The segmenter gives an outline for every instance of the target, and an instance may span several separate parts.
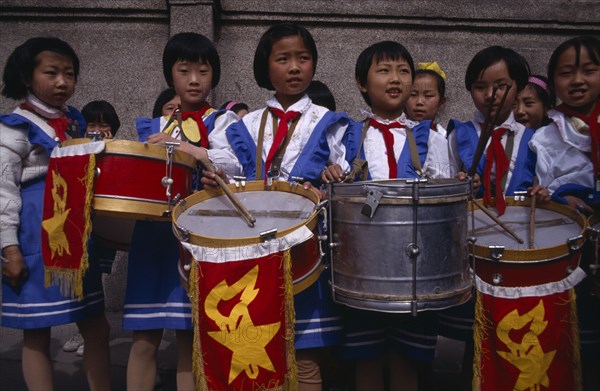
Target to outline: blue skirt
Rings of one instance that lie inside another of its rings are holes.
[[[123,329],[130,330],[172,329],[179,330],[192,330],[191,304],[188,296],[181,283],[178,270],[179,252],[179,244],[172,232],[172,224],[168,222],[154,222],[138,221],[135,226],[133,234],[128,263],[128,271],[123,323]]]
[[[2,288],[2,326],[20,329],[32,329],[48,327],[76,322],[88,317],[96,316],[104,312],[104,298],[99,264],[90,259],[90,267],[86,273],[83,283],[84,291],[84,297],[81,301],[62,295],[58,286],[45,287],[44,280],[44,268],[41,245],[41,225],[45,182],[44,179],[22,186],[21,193],[22,204],[18,237],[21,251],[29,270],[29,277],[19,289],[15,289],[3,281]]]

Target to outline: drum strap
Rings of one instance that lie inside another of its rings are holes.
[[[506,145],[505,152],[510,162],[512,154],[514,147],[514,131],[509,130],[507,136],[507,141]],[[506,187],[506,183],[508,175],[508,170],[507,172],[502,179],[502,188],[505,189]]]
[[[257,143],[256,164],[256,180],[262,178],[262,155],[264,140],[264,131],[269,110],[266,107],[261,117],[261,119]],[[292,121],[289,127],[287,135],[279,149],[277,151],[272,163],[271,172],[279,173],[284,154],[291,139],[291,137],[300,119],[300,115]],[[277,130],[278,118],[274,115],[272,115],[273,120],[272,127],[273,131]]]
[[[409,145],[410,152],[411,162],[417,174],[421,177],[423,176],[422,168],[417,148],[415,139],[411,128],[406,127],[406,134]]]
[[[353,168],[351,172],[347,175],[346,180],[348,182],[353,182],[357,175],[360,181],[364,181],[368,179],[368,162],[360,157],[363,145],[369,125],[369,121],[370,120],[366,119],[362,122],[364,123],[362,129],[360,142],[356,157],[353,162]]]

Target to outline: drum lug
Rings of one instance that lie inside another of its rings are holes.
[[[304,178],[302,177],[300,177],[292,176],[291,179],[292,180],[291,184],[290,184],[292,188],[294,188],[298,186],[300,184],[304,182]]]
[[[95,167],[94,172],[94,177],[99,177],[101,175],[101,171],[100,167]]]
[[[233,176],[233,181],[234,179],[236,188],[240,188],[241,186],[243,189],[246,185],[246,179],[248,179],[244,176]]]
[[[173,232],[179,241],[183,242],[187,242],[189,239],[189,232],[188,230],[177,225],[178,224],[173,224]]]
[[[86,135],[89,138],[93,141],[102,141],[102,133],[98,131],[96,132],[87,132]]]
[[[374,218],[373,217],[381,199],[383,196],[383,192],[375,189],[369,189],[367,192],[367,196],[362,208],[361,211],[362,214],[370,218]]]
[[[526,198],[527,195],[527,191],[514,191],[514,196],[513,198],[515,202],[524,202]]]
[[[169,188],[173,183],[173,179],[167,176],[166,176],[162,178],[161,183],[164,186],[162,187]]]
[[[55,137],[54,140],[59,148],[63,147],[62,146],[62,141],[59,137]]]
[[[411,258],[415,258],[419,256],[421,251],[418,245],[414,243],[411,243],[407,245],[406,250],[407,255]]]
[[[569,248],[570,251],[574,252],[579,250],[582,248],[583,244],[578,244],[578,242],[582,242],[583,237],[581,234],[567,240],[567,244]]]
[[[498,261],[502,258],[505,247],[503,246],[489,246],[490,253],[493,260]]]
[[[259,236],[261,241],[264,242],[275,239],[276,237],[277,232],[278,232],[276,228],[274,229],[273,229],[259,233]]]
[[[328,200],[324,200],[315,205],[315,206],[313,210],[315,211],[319,211],[325,208],[328,202]]]
[[[499,285],[502,283],[503,279],[503,278],[502,274],[498,273],[495,273],[492,278],[492,281],[494,285]]]

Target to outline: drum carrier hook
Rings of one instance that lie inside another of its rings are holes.
[[[167,210],[163,212],[163,217],[169,217],[172,211],[171,206],[179,201],[180,197],[180,194],[177,194],[172,200],[171,188],[173,181],[172,174],[173,158],[175,147],[181,144],[178,142],[174,142],[168,141],[165,142],[166,154],[166,172],[165,176],[161,180],[162,185],[166,188],[167,206]]]

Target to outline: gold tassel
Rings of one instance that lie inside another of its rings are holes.
[[[208,390],[208,385],[205,378],[203,353],[199,329],[201,311],[198,294],[198,282],[200,267],[198,262],[194,259],[191,260],[191,268],[189,276],[189,291],[188,293],[192,308],[193,334],[193,373],[195,381],[195,386],[196,390],[204,391]]]
[[[287,372],[286,379],[283,390],[298,390],[298,385],[296,359],[295,353],[294,338],[295,320],[294,297],[292,270],[291,250],[289,249],[284,252],[284,277],[285,285],[284,289],[285,299],[286,343],[287,367]]]
[[[575,289],[571,288],[569,291],[570,319],[572,334],[573,352],[574,384],[574,391],[582,391],[582,376],[580,352],[580,344],[579,327]]]
[[[481,391],[482,371],[481,365],[482,361],[482,357],[486,352],[482,349],[483,342],[487,337],[487,330],[490,326],[490,322],[487,318],[483,306],[483,301],[482,294],[478,291],[476,291],[474,325],[473,329],[474,347],[473,375],[472,386],[473,391]]]

